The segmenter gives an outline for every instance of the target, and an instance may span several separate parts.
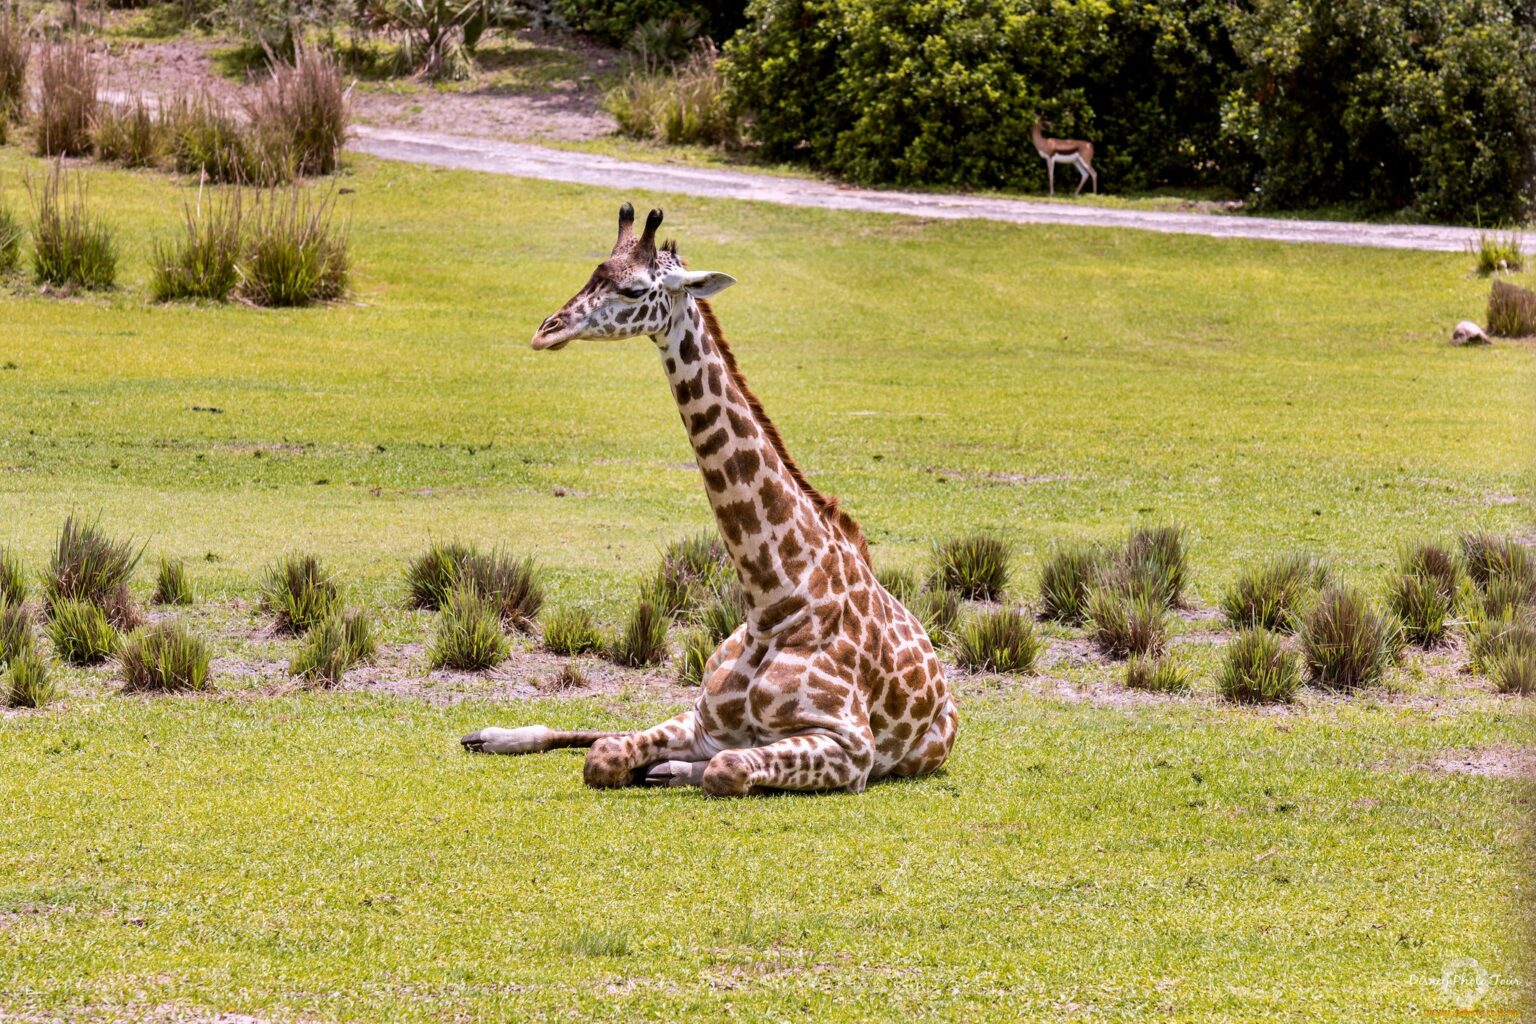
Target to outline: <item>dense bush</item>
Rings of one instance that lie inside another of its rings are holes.
[[[746,22],[747,0],[553,0],[551,14],[571,30],[592,35],[614,45],[625,45],[646,25],[670,20],[690,21],[697,25],[697,34],[710,37],[718,41],[726,39]]]

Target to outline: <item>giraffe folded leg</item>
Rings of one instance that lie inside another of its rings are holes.
[[[646,769],[658,762],[705,762],[720,748],[703,734],[695,711],[691,710],[641,732],[561,731],[539,725],[510,728],[486,727],[463,737],[460,742],[469,752],[499,754],[527,754],[567,748],[589,748],[583,776],[589,785],[601,788],[630,785],[645,781]]]
[[[789,737],[760,747],[728,750],[716,754],[703,772],[701,786],[711,796],[742,796],[759,790],[824,791],[845,790],[859,792],[864,789],[873,757],[867,753],[861,758],[862,768],[840,743],[825,734]]]

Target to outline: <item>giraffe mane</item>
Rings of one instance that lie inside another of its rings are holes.
[[[858,522],[841,507],[837,498],[823,494],[811,484],[788,451],[776,427],[768,417],[759,399],[747,384],[728,342],[709,304],[704,299],[695,299],[705,325],[722,356],[732,380],[747,402],[754,419],[798,487],[828,523],[849,542],[853,544],[867,565],[871,562],[866,539]]]

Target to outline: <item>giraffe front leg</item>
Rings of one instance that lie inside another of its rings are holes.
[[[818,734],[789,737],[760,747],[726,750],[715,755],[702,774],[701,784],[705,792],[713,796],[744,796],[756,790],[772,789],[810,792],[841,790],[859,792],[864,789],[873,759],[872,754],[852,755],[840,742],[827,735]]]
[[[659,762],[706,762],[719,748],[704,733],[696,711],[692,709],[647,730],[614,735],[598,740],[588,751],[583,771],[585,784],[595,788],[612,788],[638,784],[647,781],[647,769]]]

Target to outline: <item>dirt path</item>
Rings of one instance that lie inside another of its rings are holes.
[[[1082,205],[960,195],[928,194],[851,188],[815,180],[728,170],[626,160],[521,143],[359,125],[350,148],[360,152],[400,161],[588,185],[804,206],[949,219],[973,218],[1020,223],[1065,224],[1249,239],[1435,251],[1464,251],[1478,233],[1472,229],[1440,226],[1367,224],[1113,209]]]

